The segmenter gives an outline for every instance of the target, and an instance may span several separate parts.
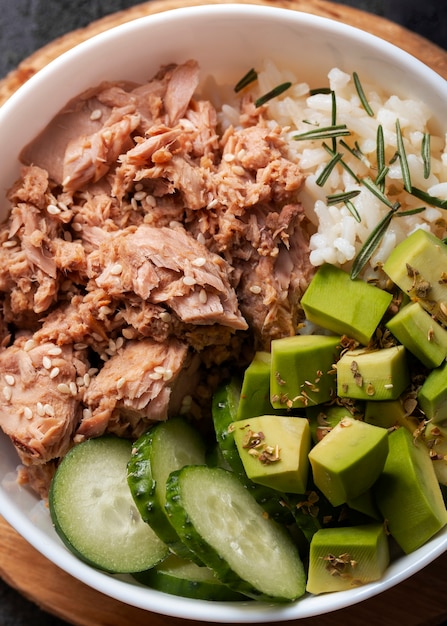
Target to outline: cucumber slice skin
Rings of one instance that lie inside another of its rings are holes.
[[[166,507],[172,523],[185,544],[216,574],[217,578],[234,590],[253,599],[264,601],[287,602],[296,600],[305,593],[306,574],[296,546],[285,528],[266,516],[262,508],[233,473],[219,467],[211,468],[204,466],[188,466],[171,473],[166,485],[167,501]],[[219,535],[219,525],[232,508],[235,512],[231,520],[227,519],[224,525],[231,525],[234,538],[225,530]],[[240,532],[248,534],[249,543],[258,542],[258,546],[245,555],[247,547],[240,543]],[[199,504],[191,503],[191,494],[193,500],[202,499]],[[202,523],[204,519],[209,522],[205,531]],[[244,554],[238,557],[241,547]],[[232,526],[235,521],[239,529]]]
[[[273,519],[283,524],[293,524],[293,517],[287,505],[285,496],[280,492],[265,486],[254,483],[247,476],[236,446],[233,433],[230,426],[237,418],[237,410],[240,394],[240,382],[233,378],[230,382],[221,386],[215,393],[212,400],[212,415],[217,441],[222,453],[223,458],[235,473],[239,479],[268,514]]]
[[[93,567],[111,573],[131,573],[151,568],[166,558],[169,549],[141,519],[135,506],[127,484],[127,463],[131,453],[131,442],[117,437],[107,436],[87,440],[71,449],[61,462],[51,483],[49,494],[49,510],[55,530],[68,549],[79,558]]]
[[[185,420],[181,418],[172,418],[165,422],[161,422],[139,438],[133,445],[131,457],[128,464],[127,479],[132,496],[142,518],[174,553],[185,558],[195,558],[181,540],[169,521],[165,509],[165,480],[170,472],[186,464],[201,464],[205,462],[205,446],[199,433]],[[182,455],[183,459],[179,459],[176,454]],[[160,472],[160,463],[163,467]],[[161,472],[167,475],[162,477]]]
[[[178,596],[209,601],[247,601],[246,597],[238,593],[218,580],[210,569],[205,566],[200,566],[191,561],[187,561],[175,555],[169,555],[166,560],[150,570],[133,574],[134,578],[140,583],[162,592]]]

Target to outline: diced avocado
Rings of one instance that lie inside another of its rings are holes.
[[[398,398],[410,382],[406,359],[405,346],[398,346],[370,351],[363,349],[358,349],[345,352],[337,363],[337,395],[341,397],[373,401],[392,400]]]
[[[347,504],[349,508],[359,512],[375,520],[381,520],[381,517],[374,500],[373,494],[371,489],[348,501]]]
[[[408,415],[401,400],[396,400],[375,402],[375,401],[366,402],[364,418],[365,422],[369,423],[373,425],[389,429],[395,428],[401,426],[407,428],[410,432],[414,432],[418,427],[419,423],[416,417]]]
[[[359,526],[335,528],[325,528],[316,532],[311,540],[308,579],[306,590],[310,593],[315,594],[338,591],[348,590],[380,579],[389,563],[390,558],[388,541],[383,523],[373,523]]]
[[[237,419],[239,420],[276,412],[273,407],[270,401],[270,383],[271,361],[271,353],[264,351],[257,351],[252,361],[245,371],[243,379],[237,414]]]
[[[352,280],[348,273],[330,264],[325,264],[318,269],[304,295],[301,304],[308,320],[335,333],[347,336],[354,339],[363,345],[367,345],[386,311],[392,300],[392,295],[378,288],[359,279]]]
[[[409,295],[412,300],[417,301],[432,315],[433,315],[443,323],[447,321],[447,246],[433,234],[422,229],[417,229],[393,250],[382,268],[395,284],[399,286],[401,290]]]
[[[317,444],[310,450],[309,457],[315,484],[334,507],[356,498],[371,488],[374,483],[382,472],[388,452],[388,435],[386,430],[352,418],[345,418],[337,425]]]
[[[317,443],[335,426],[345,417],[355,417],[355,413],[353,416],[353,411],[344,406],[340,406],[335,404],[329,404],[327,405],[319,405],[306,408],[306,416],[309,422],[312,439],[313,443]]]
[[[276,339],[271,342],[271,352],[272,356],[270,385],[271,401],[274,408],[281,409],[302,408],[328,401],[336,390],[336,380],[334,366],[341,348],[340,337],[321,335],[296,335],[298,336]]]
[[[247,475],[252,481],[272,488],[282,492],[297,493],[301,494],[306,492],[309,467],[308,456],[311,445],[310,428],[306,418],[289,416],[266,415],[234,422],[232,428],[236,444]]]
[[[443,486],[447,486],[447,428],[428,422],[424,430],[423,439],[428,448],[429,452],[438,482]]]
[[[447,421],[447,363],[445,363],[437,368],[432,370],[428,375],[419,390],[417,399],[422,410],[427,418],[437,425]]]
[[[388,322],[386,326],[398,341],[403,345],[427,367],[432,368],[439,366],[445,358],[447,354],[447,330],[440,325],[418,302],[412,302],[404,307],[393,317]]]
[[[383,472],[373,488],[378,508],[386,522],[390,533],[405,553],[411,553],[426,542],[447,524],[447,513],[442,494],[428,450],[423,441],[417,440],[404,428],[400,428],[389,434],[389,452]]]

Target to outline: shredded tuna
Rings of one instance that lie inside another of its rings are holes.
[[[255,107],[248,95],[241,98],[239,124],[224,127],[215,104],[199,95],[199,67],[195,61],[165,66],[146,84],[104,82],[73,99],[22,153],[22,174],[8,193],[11,213],[0,229],[0,426],[11,439],[23,465],[19,479],[44,497],[58,461],[78,441],[108,433],[135,439],[158,421],[180,413],[202,424],[209,416],[212,391],[224,376],[247,364],[255,349],[268,349],[272,339],[295,334],[302,315],[299,301],[311,278],[308,224],[297,196],[304,179],[298,165],[289,158],[281,127],[265,119],[264,107]]]

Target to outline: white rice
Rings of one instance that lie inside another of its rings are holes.
[[[322,93],[309,96],[309,87],[289,72],[282,72],[268,61],[258,75],[257,84],[250,87],[255,97],[264,94],[283,82],[289,81],[293,84],[287,91],[268,102],[268,112],[273,124],[277,122],[284,128],[289,142],[290,156],[298,162],[307,179],[299,197],[315,230],[310,239],[310,260],[315,267],[327,262],[348,268],[371,232],[389,208],[362,184],[358,182],[338,163],[322,188],[315,181],[332,157],[322,146],[322,140],[294,140],[295,134],[331,125],[332,95]],[[376,145],[377,129],[380,124],[383,128],[386,164],[391,161],[397,150],[396,120],[399,120],[412,184],[440,199],[447,200],[447,156],[446,137],[431,135],[430,176],[424,179],[424,164],[421,149],[424,133],[430,132],[430,111],[424,103],[414,100],[404,100],[395,95],[384,93],[380,86],[369,84],[359,75],[361,85],[375,116],[368,115],[360,99],[352,76],[334,67],[329,73],[327,84],[320,87],[329,87],[336,95],[336,124],[345,124],[353,135],[343,138],[352,149],[358,144],[363,156],[361,161],[342,147],[337,139],[337,150],[344,153],[343,160],[359,178],[369,177],[374,181],[378,173]],[[426,206],[425,212],[405,217],[393,218],[382,241],[371,256],[367,275],[384,262],[393,248],[416,228],[425,228],[444,238],[447,225],[447,213],[442,209],[430,207],[404,190],[400,159],[390,163],[386,179],[385,194],[391,201],[400,203],[399,212]],[[326,196],[356,189],[361,193],[352,201],[360,217],[358,222],[343,203],[328,205]],[[228,120],[236,121],[235,112],[229,105],[224,113]],[[332,147],[331,140],[327,138],[326,143]]]

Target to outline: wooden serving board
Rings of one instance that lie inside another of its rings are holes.
[[[0,576],[11,586],[42,608],[76,626],[175,626],[185,623],[181,620],[149,613],[123,604],[98,593],[59,569],[34,549],[0,517]],[[445,592],[447,552],[429,566],[400,585],[360,604],[321,617],[299,620],[296,624],[302,626],[331,626],[342,623],[346,626],[365,624],[369,626],[394,626],[397,622],[410,626],[439,626],[447,617],[447,604]],[[393,43],[417,57],[447,79],[447,52],[418,35],[380,17],[346,6],[324,0],[243,0],[249,4],[273,5],[331,18],[363,29]],[[54,58],[84,40],[121,23],[147,15],[183,6],[205,4],[230,3],[234,0],[152,0],[96,21],[87,27],[67,34],[35,52],[0,82],[0,104],[30,77]],[[191,625],[204,623],[188,621]]]

